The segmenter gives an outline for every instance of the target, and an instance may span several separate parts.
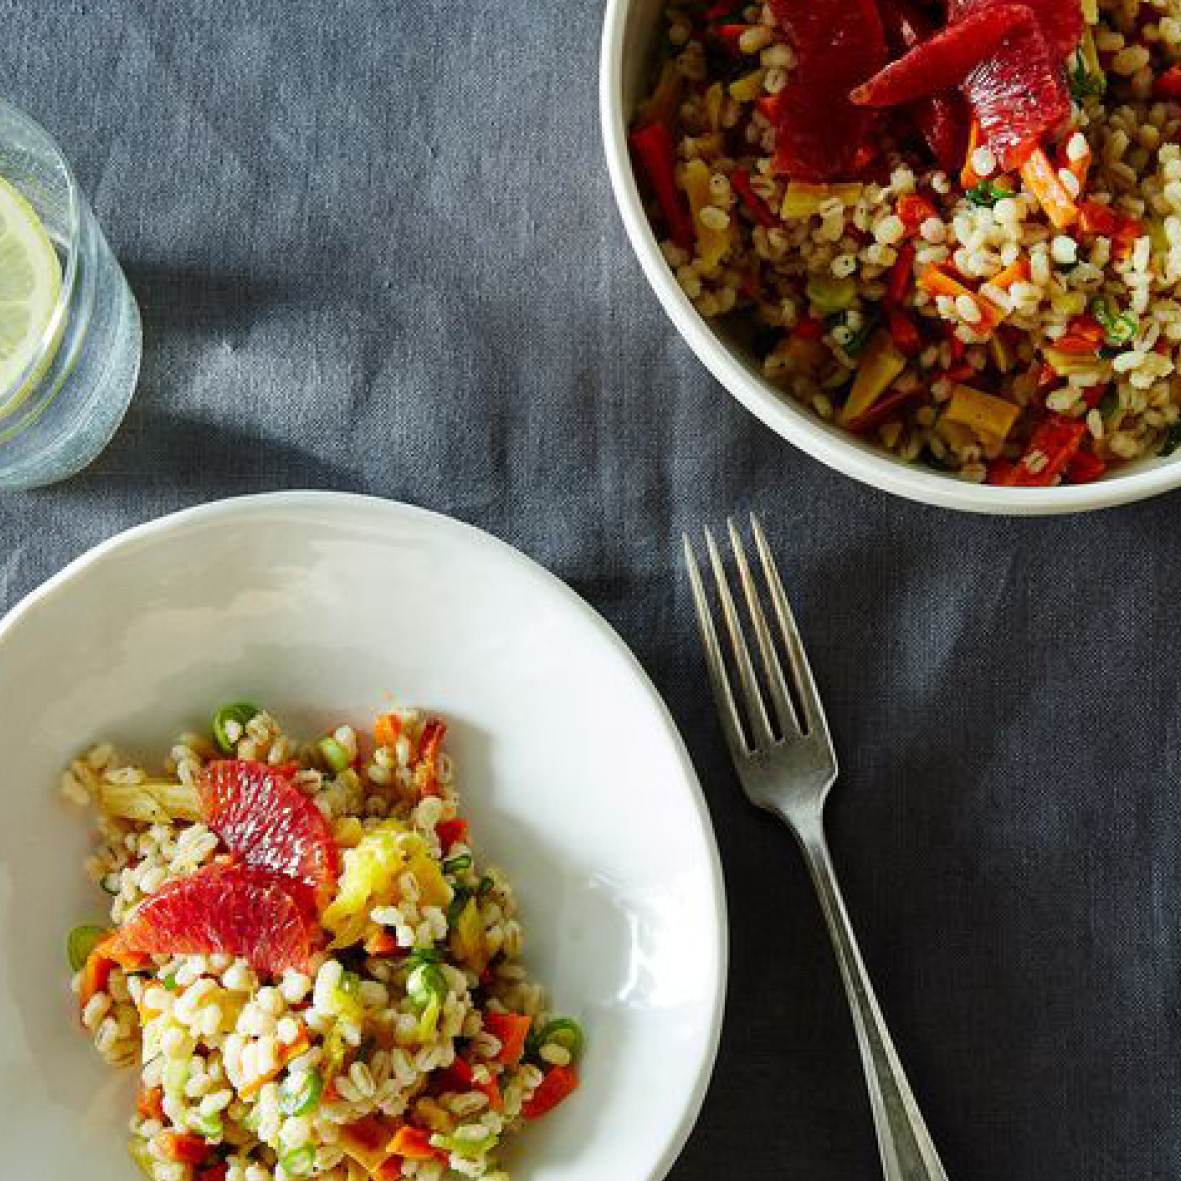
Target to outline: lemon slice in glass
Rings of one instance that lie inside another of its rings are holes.
[[[61,291],[62,273],[60,261],[36,212],[17,190],[0,177],[0,416],[12,411],[35,387],[52,360],[60,338],[60,324],[56,339],[46,347],[45,336]],[[41,356],[32,372],[25,372]]]

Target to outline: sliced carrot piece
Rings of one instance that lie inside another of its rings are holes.
[[[277,1077],[286,1067],[291,1062],[309,1049],[311,1044],[307,1028],[301,1024],[298,1036],[294,1042],[289,1045],[280,1045],[276,1057],[276,1064],[274,1069],[256,1077],[239,1088],[239,1094],[244,1099],[252,1097],[261,1091],[265,1084]]]
[[[431,1132],[408,1125],[401,1125],[387,1145],[387,1151],[408,1160],[449,1160],[449,1154],[446,1150],[437,1148],[431,1144]]]
[[[523,1054],[526,1040],[531,1024],[531,1019],[527,1016],[509,1013],[490,1012],[485,1014],[483,1021],[485,1029],[501,1042],[501,1050],[495,1061],[505,1064],[516,1064]]]
[[[1050,221],[1057,229],[1066,229],[1078,221],[1080,214],[1078,205],[1063,186],[1056,170],[1043,149],[1037,147],[1021,167],[1021,176],[1027,188],[1038,200]]]
[[[987,285],[995,287],[1001,290],[1008,291],[1016,282],[1028,282],[1031,275],[1030,265],[1027,260],[1020,259],[987,281]]]
[[[1003,311],[984,296],[974,291],[936,264],[930,264],[919,277],[918,285],[935,296],[944,295],[957,300],[964,295],[971,299],[980,311],[980,321],[970,326],[976,332],[986,334],[992,331],[1003,318]]]
[[[549,1113],[578,1088],[579,1082],[577,1072],[571,1067],[552,1067],[522,1109],[523,1116],[528,1119],[536,1119]]]
[[[380,747],[391,747],[395,746],[402,730],[402,720],[395,714],[380,714],[376,719],[374,729],[375,743]]]
[[[975,150],[981,146],[982,134],[980,124],[977,119],[973,119],[971,126],[965,164],[961,174],[961,184],[964,191],[978,187],[984,178],[977,174],[972,165],[972,160]]]
[[[175,1162],[189,1164],[200,1164],[206,1159],[210,1147],[202,1137],[184,1133],[166,1133],[161,1138],[161,1149],[168,1160]]]

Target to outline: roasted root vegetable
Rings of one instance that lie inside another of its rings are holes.
[[[846,426],[865,415],[901,374],[906,367],[906,357],[894,342],[888,330],[880,329],[872,338],[863,355],[847,401],[840,414],[840,422]]]
[[[850,207],[856,206],[864,191],[864,185],[859,183],[840,183],[828,184],[791,181],[787,187],[780,211],[781,217],[785,220],[805,218],[818,214],[829,201],[838,200],[843,206]]]
[[[1013,403],[966,385],[956,385],[942,417],[942,422],[960,425],[968,429],[976,438],[988,443],[999,443],[1007,439],[1022,409]]]
[[[702,273],[708,275],[715,274],[731,248],[730,227],[720,228],[712,224],[709,210],[715,210],[712,200],[711,187],[711,170],[703,160],[695,159],[684,164],[684,184],[689,203],[697,245],[697,252]]]

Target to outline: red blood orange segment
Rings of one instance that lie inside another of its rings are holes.
[[[321,907],[332,899],[338,867],[338,853],[327,822],[311,800],[280,769],[259,763],[239,760],[218,760],[205,766],[198,784],[202,812],[209,827],[222,838],[229,850],[248,864],[289,876],[312,889]]]
[[[975,69],[991,57],[1006,38],[1016,31],[1039,32],[1040,27],[1032,10],[1025,5],[1007,4],[984,7],[919,43],[902,57],[892,62],[852,93],[852,100],[859,105],[886,107],[912,102],[960,86]]]
[[[779,98],[775,166],[778,173],[809,182],[847,178],[855,174],[857,154],[869,141],[874,116],[850,103],[849,93],[880,69],[887,59],[882,22],[874,0],[770,0],[780,30],[795,50],[796,63]]]
[[[1071,117],[1071,104],[1060,63],[1053,58],[1040,28],[1024,24],[1014,28],[993,54],[968,77],[963,89],[980,126],[982,143],[993,151],[1004,171],[1018,168],[1045,137]]]
[[[1059,60],[1064,60],[1079,46],[1084,30],[1084,18],[1081,3],[1077,0],[1027,0],[1028,6],[1033,10],[1052,54]],[[949,22],[958,21],[975,12],[1004,2],[1004,0],[950,0],[948,7]]]
[[[959,92],[948,92],[911,104],[901,115],[908,115],[942,169],[955,174],[962,166],[968,147],[971,115],[965,98]],[[933,19],[917,0],[880,0],[879,5],[888,46],[892,55],[899,56],[931,36],[934,31]]]
[[[136,907],[117,934],[120,951],[152,955],[195,954],[200,955],[223,954],[246,958],[257,971],[275,975],[289,968],[308,972],[319,932],[307,887],[270,871],[237,864],[212,864],[167,885]]]

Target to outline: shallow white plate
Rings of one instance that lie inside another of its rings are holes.
[[[713,836],[699,786],[671,719],[641,668],[607,624],[559,581],[501,542],[464,525],[414,508],[361,497],[295,492],[221,502],[133,530],[85,555],[15,609],[0,626],[0,746],[5,751],[0,841],[0,1155],[3,1177],[124,1181],[137,1174],[124,1152],[131,1083],[104,1068],[76,1024],[62,942],[71,925],[105,918],[104,897],[86,883],[82,866],[91,818],[61,802],[55,789],[60,767],[71,755],[106,735],[134,755],[161,757],[172,735],[206,724],[211,707],[243,697],[269,706],[292,729],[306,733],[341,717],[361,725],[395,700],[439,711],[453,724],[449,740],[477,847],[508,869],[516,884],[526,926],[528,961],[560,1009],[581,1018],[590,1037],[579,1095],[525,1136],[509,1161],[521,1181],[655,1181],[669,1170],[696,1117],[715,1057],[724,993],[726,936],[723,888]]]

